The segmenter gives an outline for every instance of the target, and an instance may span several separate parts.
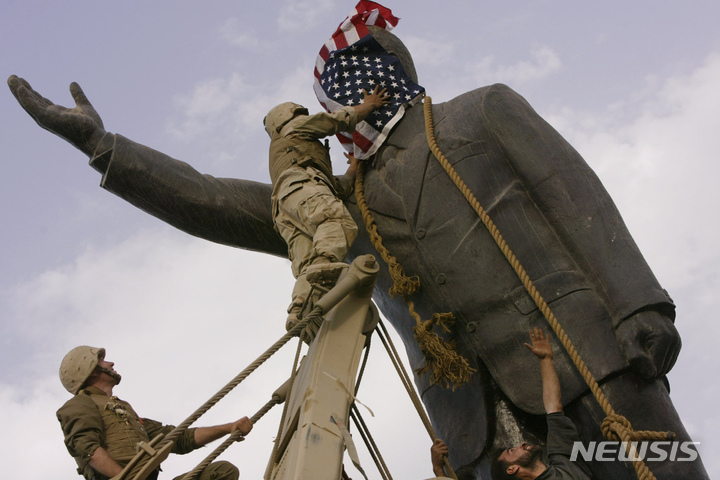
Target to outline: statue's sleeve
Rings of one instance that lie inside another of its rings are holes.
[[[524,98],[504,85],[495,85],[486,90],[481,105],[481,114],[511,167],[556,233],[558,239],[573,258],[581,271],[585,273],[610,310],[615,325],[639,309],[652,305],[661,305],[674,317],[673,305],[641,254],[613,201],[597,176],[574,148],[553,128],[536,113]]]
[[[144,211],[189,234],[221,244],[287,257],[287,247],[281,236],[274,230],[271,212],[271,185],[239,179],[218,178],[200,173],[184,162],[176,160],[162,153],[134,142],[120,135],[107,134],[91,161],[92,166],[103,173],[101,186]]]

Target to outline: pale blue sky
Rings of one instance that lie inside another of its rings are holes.
[[[5,414],[0,463],[7,477],[77,479],[53,413],[68,396],[55,377],[61,356],[80,342],[106,346],[126,380],[116,392],[152,416],[178,423],[281,334],[292,279],[286,261],[208,244],[176,231],[98,188],[100,177],[73,147],[37,127],[7,91],[0,95],[0,150],[4,175],[0,176],[0,346],[0,408]],[[715,139],[720,127],[720,35],[717,28],[720,3],[713,1],[497,2],[404,0],[384,3],[402,19],[394,32],[407,44],[415,60],[421,83],[436,103],[489,83],[506,83],[519,92],[575,146],[604,181],[656,275],[678,305],[678,324],[685,346],[670,377],[673,401],[702,452],[711,477],[720,475],[715,431],[720,425],[715,403],[720,393],[711,373],[717,370],[715,292],[718,288],[718,155]],[[106,128],[186,161],[204,173],[267,181],[267,140],[261,120],[271,106],[290,99],[319,111],[312,92],[312,68],[317,52],[355,3],[325,0],[263,2],[227,1],[0,1],[0,73],[20,75],[54,102],[69,105],[68,83],[78,81],[103,118]],[[385,434],[395,478],[429,478],[429,442],[403,402],[388,402],[383,389],[395,389],[384,354],[378,348],[376,377],[366,380],[367,398],[359,397],[374,410],[380,445]],[[244,478],[261,478],[278,420],[274,418],[226,457],[243,467]],[[207,423],[254,412],[290,367],[279,361],[265,379],[255,381]],[[175,459],[166,469],[167,479],[198,462],[202,454],[192,459]],[[44,452],[42,465],[29,445]]]

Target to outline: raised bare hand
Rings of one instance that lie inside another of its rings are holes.
[[[55,104],[35,91],[27,81],[12,74],[8,79],[8,86],[19,103],[32,118],[37,122],[39,126],[61,137],[89,156],[93,154],[100,140],[106,132],[102,120],[77,83],[73,82],[70,86],[70,92],[76,104],[74,108],[68,108]]]
[[[549,339],[541,328],[536,328],[535,328],[529,332],[532,345],[527,343],[524,344],[528,349],[540,359],[547,358],[553,359],[553,354]]]

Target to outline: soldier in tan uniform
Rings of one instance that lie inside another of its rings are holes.
[[[128,403],[114,396],[113,389],[121,380],[121,376],[113,369],[114,363],[105,360],[105,349],[81,346],[70,351],[63,359],[60,369],[60,378],[63,385],[74,396],[57,411],[57,417],[63,430],[65,445],[78,464],[78,472],[88,480],[104,480],[118,475],[126,464],[135,456],[137,442],[148,442],[160,433],[167,435],[174,427],[149,419],[139,417]],[[187,429],[176,441],[172,449],[172,453],[185,454],[238,429],[245,435],[251,431],[253,424],[246,416],[234,422],[222,425]],[[202,480],[238,480],[239,470],[230,462],[218,461],[208,466],[198,478]],[[150,480],[157,479],[159,469],[149,475]]]
[[[357,226],[342,201],[352,193],[357,164],[355,157],[348,155],[349,167],[345,175],[334,177],[328,150],[319,139],[341,132],[353,132],[357,123],[363,120],[375,109],[389,103],[389,95],[377,88],[370,94],[363,90],[364,100],[360,105],[345,107],[333,113],[319,113],[312,115],[303,106],[290,102],[283,103],[270,110],[263,122],[271,140],[269,157],[274,225],[288,245],[288,252],[296,282],[292,295],[286,327],[290,329],[297,322],[300,311],[311,290],[308,275],[316,274],[319,278],[334,279],[346,265],[342,263],[357,234]]]

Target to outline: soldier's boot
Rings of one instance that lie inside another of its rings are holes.
[[[349,268],[348,264],[341,262],[333,262],[329,258],[321,256],[315,259],[311,265],[307,267],[304,273],[298,276],[293,291],[293,301],[288,309],[288,316],[286,322],[286,330],[290,330],[306,315],[312,310],[314,304],[328,291],[334,286],[342,272]],[[322,318],[318,318],[308,324],[304,332],[304,338],[307,343],[311,342],[319,329]]]
[[[313,290],[308,300],[297,299],[292,303],[288,309],[288,316],[286,322],[286,330],[289,331],[293,328],[302,320],[303,316],[308,314],[312,309],[313,300],[319,299],[318,292],[317,290]],[[299,334],[307,344],[310,344],[319,330],[323,317],[317,317],[308,323],[304,330]],[[306,301],[311,304],[306,305]]]
[[[342,272],[348,269],[349,265],[343,262],[323,262],[321,263],[315,263],[306,268],[305,274],[308,282],[312,285],[316,285],[321,287],[325,290],[329,290],[334,286]]]
[[[290,305],[287,310],[288,314],[286,321],[286,330],[289,331],[299,322],[305,299],[294,299]]]
[[[288,314],[286,321],[286,328],[289,332],[298,322],[302,318],[302,314],[304,310],[304,306],[312,291],[312,285],[308,282],[304,273],[297,276],[295,284],[292,293],[292,301],[287,310]]]

